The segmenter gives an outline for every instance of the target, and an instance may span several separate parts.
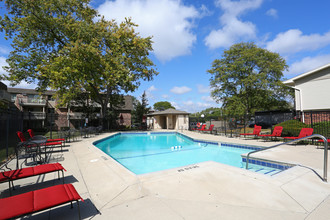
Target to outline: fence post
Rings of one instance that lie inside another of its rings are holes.
[[[310,118],[311,122],[311,128],[313,128],[313,114],[311,110],[310,112],[310,116],[311,120]]]
[[[9,109],[7,109],[7,113],[5,114],[7,114],[6,121],[6,156],[8,161],[9,153],[9,148],[8,150],[9,146],[9,142],[8,144],[9,140],[9,121],[10,113]]]
[[[224,123],[225,127],[224,125],[225,131],[225,137],[226,135],[226,131],[227,119],[225,115],[224,120],[225,118]]]
[[[272,116],[273,118],[272,113],[270,110],[270,121],[271,131],[271,135],[273,132],[273,125],[272,127],[273,123],[273,122],[272,118],[273,120]]]
[[[28,115],[28,128],[32,127],[30,126],[31,116],[31,112],[29,110]],[[24,129],[24,128],[23,127],[23,129]]]
[[[230,135],[231,139],[232,137],[232,132],[233,128],[232,124],[234,123],[230,123],[229,125],[230,127],[230,132],[231,130]]]
[[[244,114],[244,133],[246,133],[246,125],[247,125],[246,121],[247,117],[247,114]]]
[[[70,116],[69,112],[67,113],[68,117],[68,126],[70,130]]]
[[[311,122],[311,128],[313,128],[313,114],[311,110],[310,112],[310,116],[311,120],[310,118]],[[314,139],[312,139],[312,144],[314,144]]]
[[[50,113],[50,139],[52,139],[52,117],[53,113]]]
[[[20,131],[23,131],[24,123],[24,113],[22,110],[21,114],[21,118]]]

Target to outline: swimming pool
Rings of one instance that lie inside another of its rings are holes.
[[[253,148],[247,149],[247,147],[225,144],[220,145],[216,143],[199,141],[196,141],[179,133],[137,133],[133,134],[129,133],[120,133],[96,142],[95,141],[94,145],[117,161],[135,174],[142,174],[194,164],[206,161],[213,161],[237,167],[244,168],[245,164],[242,160],[241,154],[245,154],[256,149]],[[250,169],[259,170],[265,173],[269,172],[276,173],[281,171],[281,169],[253,164],[251,164]]]

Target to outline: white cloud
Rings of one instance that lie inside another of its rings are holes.
[[[274,18],[278,18],[278,14],[276,9],[270,8],[272,9],[269,9],[266,13],[266,15],[270,16]]]
[[[25,81],[22,81],[21,83],[13,87],[19,88],[34,89],[37,87],[37,85],[32,83],[33,84],[29,84]],[[1,56],[0,57],[0,74],[2,75],[6,75],[9,73],[7,72],[3,69],[3,67],[8,65],[6,61],[6,58]],[[9,87],[11,87],[9,81],[8,81],[5,80],[1,82],[3,83]]]
[[[162,61],[167,61],[179,56],[186,55],[191,53],[191,49],[196,40],[196,35],[191,32],[194,26],[193,20],[201,16],[196,8],[192,6],[186,6],[179,0],[116,0],[114,1],[107,1],[101,5],[96,10],[107,19],[115,19],[119,22],[124,20],[125,17],[131,17],[133,21],[138,24],[137,31],[139,31],[143,37],[152,36],[153,46],[154,52],[157,58]],[[205,13],[206,9],[202,8]]]
[[[287,74],[292,75],[301,74],[312,70],[322,66],[330,63],[330,54],[326,55],[322,55],[314,57],[306,57],[300,61],[298,61],[290,65],[289,70]]]
[[[163,93],[162,98],[167,99],[169,98],[169,95],[165,94],[164,95]]]
[[[197,87],[199,93],[209,93],[210,91],[210,87],[209,86],[205,86],[201,84],[198,84]]]
[[[169,103],[176,109],[180,109],[180,106],[175,102],[173,101]]]
[[[153,85],[151,86],[147,89],[145,91],[147,99],[154,100],[155,100],[155,97],[152,92],[157,90],[157,88]],[[141,95],[142,97],[142,94]]]
[[[239,1],[221,0],[217,0],[216,5],[222,9],[225,13],[220,17],[220,21],[222,28],[218,30],[212,30],[210,34],[205,38],[205,44],[211,49],[215,49],[221,47],[228,47],[240,40],[248,40],[256,38],[256,27],[253,23],[246,21],[246,22],[239,20],[239,16],[250,10],[259,8],[263,1],[264,0],[243,0]]]
[[[201,99],[202,100],[206,102],[212,103],[216,104],[216,102],[212,97],[208,96],[202,96]]]
[[[207,108],[209,108],[215,106],[214,104],[202,102],[185,101],[181,103],[183,104],[179,106],[181,107],[179,108],[178,109],[186,111],[190,113],[193,113],[198,112]]]
[[[158,89],[153,85],[147,89],[148,91],[153,92],[151,91],[156,91]]]
[[[310,51],[319,49],[330,44],[330,32],[328,32],[323,35],[317,34],[303,35],[302,31],[298,29],[290,29],[290,30],[278,34],[274,40],[267,43],[267,49],[273,51],[280,53],[294,53],[302,51]]]
[[[2,68],[5,66],[7,66],[6,58],[1,56],[0,57],[0,74],[7,74],[7,72]]]
[[[208,16],[212,15],[214,13],[212,12],[203,4],[200,8],[200,15],[201,17]]]
[[[174,87],[170,90],[172,93],[178,94],[182,94],[190,92],[192,89],[188,87],[185,86],[179,87],[176,86]]]
[[[4,46],[0,46],[0,54],[5,54],[3,55],[9,54],[10,51],[8,47]]]

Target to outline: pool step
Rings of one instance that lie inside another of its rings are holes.
[[[253,172],[261,173],[263,174],[272,176],[277,174],[281,172],[282,172],[282,170],[270,168],[268,170],[265,166],[265,168],[256,167],[252,167],[248,169],[251,171],[255,171]]]

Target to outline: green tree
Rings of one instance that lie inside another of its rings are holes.
[[[134,107],[134,109],[132,113],[132,117],[135,119],[133,121],[136,123],[142,123],[144,115],[145,116],[150,111],[150,107],[148,107],[148,101],[146,95],[146,93],[144,92],[141,97],[141,103],[139,100],[135,99],[133,103]]]
[[[217,59],[213,61],[212,68],[208,71],[211,75],[210,83],[212,90],[212,95],[218,102],[222,102],[224,109],[231,114],[252,114],[257,110],[262,110],[281,109],[290,107],[286,99],[291,94],[289,89],[285,87],[281,81],[283,74],[282,72],[287,69],[286,61],[280,55],[258,47],[253,43],[240,43],[232,46],[224,52],[221,59]]]
[[[89,6],[90,0],[8,0],[4,3],[8,11],[0,20],[0,29],[5,32],[6,37],[13,39],[12,43],[13,51],[11,51],[7,60],[8,66],[4,68],[10,73],[1,77],[11,81],[12,86],[25,80],[29,83],[37,83],[40,90],[48,88],[54,89],[61,105],[67,104],[81,93],[88,93],[90,98],[101,106],[101,119],[113,113],[107,113],[107,107],[110,103],[110,110],[113,111],[118,103],[114,103],[122,93],[137,90],[141,80],[152,80],[153,76],[159,74],[153,69],[154,64],[148,57],[152,47],[151,37],[142,38],[135,30],[136,25],[128,19],[118,25],[114,20],[108,22]]]
[[[162,101],[158,102],[153,105],[154,109],[154,110],[159,111],[161,111],[172,108],[173,109],[175,109],[175,107],[171,105],[171,103],[167,101]]]
[[[202,111],[191,114],[191,118],[192,117],[198,118],[198,120],[201,120],[201,115],[204,115],[203,121],[210,121],[211,119],[216,120],[221,119],[221,117],[226,113],[222,110],[224,109],[214,107],[210,107],[203,110]]]

